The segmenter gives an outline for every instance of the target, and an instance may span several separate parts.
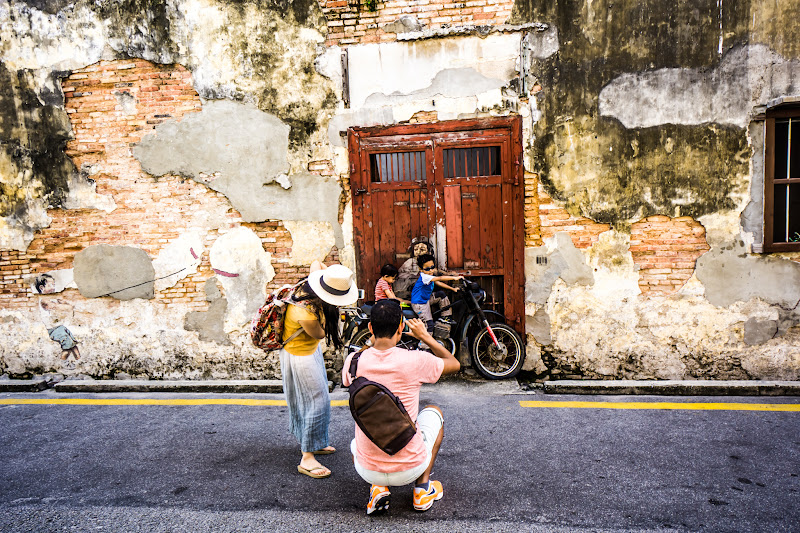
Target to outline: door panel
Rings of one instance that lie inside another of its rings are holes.
[[[449,185],[444,187],[445,214],[446,232],[447,266],[451,269],[464,269],[462,210],[462,198],[460,185]]]

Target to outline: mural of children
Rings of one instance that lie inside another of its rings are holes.
[[[417,264],[417,258],[424,254],[433,254],[433,249],[426,237],[417,237],[412,240],[409,250],[411,257],[405,261],[400,268],[394,284],[394,292],[397,297],[401,299],[409,300],[411,296],[411,291],[416,281],[419,276],[420,270]]]
[[[427,237],[421,236],[413,239],[409,250],[411,254],[410,258],[406,260],[400,268],[394,284],[394,293],[402,301],[410,301],[412,297],[412,290],[420,276],[420,268],[418,264],[419,257],[426,255],[433,255],[433,247],[430,243]],[[450,305],[450,301],[448,297],[440,291],[436,291],[429,298],[428,303],[439,308],[445,308]],[[446,309],[442,314],[443,317],[452,317],[452,309]]]
[[[76,340],[71,332],[63,325],[56,325],[51,313],[51,303],[40,300],[39,305],[40,318],[47,328],[50,338],[59,344],[62,350],[61,360],[67,360],[72,354],[75,360],[80,359],[80,354]],[[36,293],[41,294],[52,294],[56,292],[55,280],[51,275],[44,273],[39,275],[34,280],[33,287]]]
[[[385,264],[380,271],[381,276],[376,284],[375,293],[375,300],[378,301],[384,299],[394,299],[406,303],[406,301],[397,297],[393,291],[393,284],[398,274],[398,269],[391,264]]]
[[[45,273],[37,276],[34,281],[34,287],[37,293],[42,294],[51,294],[55,292],[55,279],[50,275]]]

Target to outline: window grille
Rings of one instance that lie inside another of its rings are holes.
[[[774,144],[773,205],[774,209],[772,243],[800,243],[800,118],[775,119]]]
[[[407,182],[423,182],[427,179],[426,175],[425,152],[421,151],[409,152],[379,153],[370,155],[371,177],[372,182],[388,183]]]
[[[443,154],[444,164],[444,177],[447,179],[467,177],[476,177],[497,176],[501,175],[500,146],[484,146],[480,147],[445,149]]]

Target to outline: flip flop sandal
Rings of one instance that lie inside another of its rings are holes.
[[[298,472],[306,475],[313,478],[317,479],[326,478],[332,475],[330,471],[324,474],[315,474],[314,472],[320,471],[324,471],[327,469],[324,467],[315,467],[311,469],[307,469],[299,465],[297,466]]]
[[[338,450],[334,449],[330,450],[322,449],[317,451],[311,452],[315,455],[326,455],[335,453]]]

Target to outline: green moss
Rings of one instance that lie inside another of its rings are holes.
[[[128,57],[141,58],[162,62],[171,62],[178,53],[178,47],[171,34],[172,26],[168,9],[169,3],[165,0],[102,0],[95,3],[98,14],[103,20],[108,22],[108,27],[111,34],[111,39],[125,43],[120,52]]]
[[[36,199],[44,199],[46,203],[54,207],[60,207],[66,197],[69,180],[76,171],[72,162],[65,154],[66,141],[71,134],[69,121],[63,108],[41,103],[34,90],[35,82],[30,71],[11,71],[0,61],[0,149],[3,153],[0,158],[9,167],[2,170],[13,175],[27,175],[22,183],[12,179],[0,184],[0,217],[12,216],[24,224],[29,201]]]
[[[721,21],[718,0],[685,0],[677,4],[658,0],[567,0],[518,0],[514,12],[514,22],[546,22],[558,27],[559,51],[548,59],[531,62],[531,74],[543,89],[536,97],[543,118],[535,125],[535,134],[529,155],[549,195],[563,202],[571,214],[584,216],[624,229],[633,221],[652,214],[699,216],[734,207],[734,199],[749,172],[747,135],[743,129],[713,125],[683,126],[667,124],[658,127],[625,129],[616,119],[600,117],[597,100],[603,87],[621,74],[668,68],[709,69],[718,65],[722,57],[719,52],[720,22],[723,28],[723,51],[747,42],[751,0],[726,0]]]

